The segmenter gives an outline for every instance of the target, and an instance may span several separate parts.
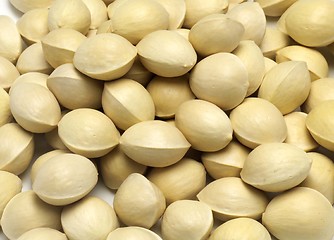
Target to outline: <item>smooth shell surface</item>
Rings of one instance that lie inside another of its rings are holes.
[[[45,227],[41,227],[39,228],[35,228],[28,231],[21,235],[17,240],[42,240],[46,239],[59,240],[66,240],[68,239],[65,234],[57,230],[50,228]]]
[[[0,87],[7,91],[9,90],[13,83],[20,75],[20,74],[17,68],[9,60],[5,58],[0,56]]]
[[[155,0],[158,2],[163,6],[168,13],[169,15],[169,24],[168,29],[178,29],[182,27],[185,18],[186,10],[186,4],[184,0]]]
[[[11,94],[11,92],[15,87],[18,84],[25,82],[35,83],[47,88],[47,79],[49,75],[37,72],[30,72],[21,75],[14,81],[10,89],[9,90],[9,94]]]
[[[85,4],[89,11],[91,16],[91,22],[89,28],[90,29],[96,29],[104,22],[108,20],[107,11],[107,7],[102,0],[82,0],[84,4]]]
[[[277,28],[273,27],[266,27],[266,31],[262,41],[260,45],[259,46],[264,56],[267,57],[274,59],[277,51],[289,45],[290,41],[290,39],[288,35],[282,32]]]
[[[53,0],[42,0],[44,1],[38,0],[9,0],[10,3],[18,10],[24,13],[30,10],[38,8],[46,8],[50,6]]]
[[[259,3],[266,15],[266,16],[277,17],[281,16],[291,5],[297,1],[298,0],[257,0],[258,4]]]
[[[124,227],[118,228],[110,233],[107,238],[107,240],[120,240],[118,239],[127,240],[162,240],[157,234],[150,230],[142,227],[132,226],[128,227]]]
[[[8,93],[2,88],[0,86],[0,127],[7,123],[8,123],[12,120],[12,116],[10,108],[9,97]]]

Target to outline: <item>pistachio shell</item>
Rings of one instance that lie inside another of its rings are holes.
[[[11,113],[9,99],[10,99],[8,94],[4,89],[0,87],[0,127],[8,123],[12,120],[12,115]]]
[[[43,227],[51,228],[57,230],[61,230],[61,224],[60,220],[61,208],[49,205],[41,200],[33,191],[29,190],[29,191],[22,192],[13,197],[6,206],[3,213],[1,220],[1,225],[3,233],[10,239],[17,239],[23,234],[28,231],[36,228]]]
[[[137,123],[142,121],[153,120],[155,115],[155,110],[154,103],[149,93],[142,85],[135,81],[130,79],[126,79],[122,78],[117,80],[105,83],[103,92],[102,97],[102,106],[105,113],[115,124],[119,128],[125,130]]]
[[[189,37],[190,29],[183,28],[179,28],[179,29],[172,30],[178,33],[186,39],[189,40]]]
[[[102,175],[103,181],[106,186],[111,189],[118,189],[119,187],[128,176],[133,173],[137,173],[144,174],[147,168],[147,167],[138,163],[134,161],[128,157],[121,151],[119,147],[117,147],[106,155],[100,158],[100,174]]]
[[[67,238],[65,234],[57,230],[50,228],[46,228],[43,227],[39,228],[35,228],[28,231],[21,235],[17,240],[42,240],[46,239],[59,240],[67,240]]]
[[[302,149],[307,152],[312,150],[319,146],[318,145],[312,137],[310,133],[307,129],[306,126],[306,122],[307,114],[302,112],[293,112],[284,116],[284,119],[286,123],[287,127],[287,137],[285,141],[285,142],[296,146]]]
[[[277,17],[281,16],[291,5],[297,1],[298,0],[257,0],[258,4],[259,3],[266,15],[266,16]]]
[[[18,10],[24,13],[29,11],[30,10],[40,8],[45,8],[50,7],[51,3],[54,1],[52,0],[9,0],[10,3]]]
[[[216,228],[213,232],[208,240],[232,239],[245,240],[251,239],[264,240],[270,240],[272,239],[267,229],[261,224],[257,221],[253,219],[249,218],[236,218],[238,219],[233,219],[226,222]]]
[[[186,139],[182,133],[175,127],[165,122],[158,120],[151,120],[138,123],[127,129],[120,138],[120,145],[121,149],[128,157],[141,164],[154,167],[165,167],[173,164],[181,160],[190,147],[190,143]]]
[[[103,87],[103,83],[94,79],[92,79],[79,72],[73,65],[72,63],[69,63],[58,66],[50,75],[47,80],[47,86],[55,96],[61,105],[65,107],[70,110],[80,108],[89,108],[98,109],[101,107],[101,103]],[[76,94],[72,94],[74,90]]]
[[[72,240],[84,240],[88,239],[91,240],[95,240],[106,239],[109,233],[119,227],[119,223],[116,215],[114,210],[108,203],[101,199],[96,197],[88,196],[71,205],[65,207],[62,212],[61,216],[61,220],[62,226],[67,237]]]
[[[161,190],[165,197],[168,205],[169,204],[178,200],[187,199],[195,199],[196,195],[205,187],[206,181],[206,174],[204,166],[200,163],[195,160],[188,158],[183,158],[182,160],[170,166],[162,168],[154,168],[148,173],[147,178],[153,183]]]
[[[305,62],[299,61],[290,61],[286,62],[283,62],[272,68],[265,76],[259,89],[258,97],[268,100],[272,103],[284,114],[290,113],[300,106],[306,99],[309,93],[311,85],[311,80],[310,75]]]
[[[243,217],[247,217],[255,219],[259,219],[264,211],[268,203],[266,196],[264,193],[243,182],[240,178],[234,177],[226,177],[214,181],[208,184],[197,196],[200,202],[202,202],[206,204],[210,207],[214,214],[215,218],[225,221],[236,218]]]
[[[276,24],[277,27],[279,31],[287,35],[289,35],[286,28],[286,18],[290,11],[294,11],[292,10],[297,7],[298,9],[298,4],[295,3],[291,5],[279,18]]]
[[[227,1],[229,0],[217,0],[204,2],[200,0],[185,0],[186,6],[186,12],[183,27],[188,28],[190,29],[194,24],[204,17],[209,15],[211,14],[220,13],[224,13],[227,11],[229,2]]]
[[[192,69],[195,64],[196,64],[197,58],[196,52],[190,42],[176,32],[167,30],[161,30],[153,32],[147,35],[137,44],[138,54],[140,58],[141,63],[151,72],[163,77],[175,77],[183,75]]]
[[[190,75],[184,75],[184,76],[172,78],[166,78],[157,76],[153,78],[147,86],[147,90],[150,94],[154,102],[155,108],[155,116],[162,118],[170,118],[174,117],[176,111],[179,106],[184,102],[195,98],[195,97],[190,88],[188,80]]]
[[[264,57],[265,65],[265,74],[267,74],[273,67],[277,65],[277,63],[273,60],[267,57]]]
[[[281,113],[273,104],[268,101],[264,99],[258,98],[246,98],[244,102],[230,112],[230,118],[233,130],[236,137],[242,144],[252,149],[261,144],[273,142],[283,142],[287,135],[287,127],[283,117]]]
[[[79,108],[81,109],[76,109],[69,112],[62,117],[58,125],[58,130],[59,136],[65,145],[73,152],[91,158],[100,157],[107,154],[118,144],[119,138],[119,133],[114,124],[108,117],[101,112],[97,110],[86,108]]]
[[[108,20],[107,10],[107,6],[105,4],[102,0],[83,0],[81,1],[85,4],[89,11],[91,16],[91,23],[89,29],[96,29],[104,22]]]
[[[196,96],[200,99],[208,101],[213,103],[224,110],[229,110],[237,106],[244,100],[249,86],[247,69],[242,61],[236,56],[230,53],[216,53],[205,58],[196,64],[190,75],[190,81],[189,81],[191,89]]]
[[[148,34],[158,30],[164,30],[168,28],[169,24],[169,15],[165,8],[157,1],[153,0],[117,0],[108,6],[108,15],[112,22],[113,32],[122,36],[128,40],[133,44],[137,44],[140,40]]]
[[[289,45],[291,41],[288,35],[282,32],[277,28],[273,27],[266,27],[266,29],[265,34],[261,43],[259,46],[264,56],[270,58],[274,59],[277,51]]]
[[[122,77],[124,78],[131,79],[136,81],[138,82],[144,86],[146,86],[152,78],[153,77],[153,73],[152,73],[143,66],[139,59],[138,54],[133,64],[129,71]]]
[[[58,206],[70,204],[86,196],[96,185],[98,178],[98,174],[95,165],[88,159],[80,155],[68,153],[64,153],[53,157],[46,161],[37,172],[32,187],[34,191],[41,199],[49,204]]]
[[[50,90],[38,84],[32,83],[27,82],[16,85],[15,88],[11,91],[10,98],[10,105],[13,116],[17,122],[25,129],[32,132],[37,133],[44,133],[50,131],[56,127],[61,117],[60,107],[56,99]]]
[[[240,173],[243,167],[245,161],[250,151],[251,150],[236,141],[232,141],[224,148],[216,152],[204,153],[201,155],[201,159],[204,165],[206,170],[209,174],[209,175],[215,179],[218,179],[224,177],[240,177]]]
[[[100,24],[100,25],[97,29],[97,30],[96,34],[107,33],[113,33],[112,21],[110,20],[108,20],[104,22]]]
[[[328,65],[327,61],[323,55],[318,51],[317,50],[301,46],[295,45],[293,46],[289,46],[281,49],[277,51],[276,56],[276,62],[279,63],[286,61],[302,61],[306,62],[308,69],[310,73],[311,79],[313,81],[318,79],[327,77],[329,69],[328,70]]]
[[[231,123],[225,112],[215,105],[207,101],[195,99],[187,101],[181,104],[177,110],[175,116],[175,123],[177,128],[183,133],[194,149],[201,151],[213,152],[224,148],[232,139],[232,128]],[[205,117],[203,117],[203,113],[205,113]]]
[[[81,0],[54,0],[51,5],[49,11],[48,20],[48,24],[50,31],[60,28],[68,28],[76,30],[83,34],[87,33],[91,24],[91,14],[85,3]]]
[[[0,127],[0,170],[4,170],[18,175],[24,172],[28,167],[33,157],[34,151],[34,144],[33,135],[21,128],[18,124],[14,123],[8,123]]]
[[[107,240],[120,240],[118,239],[127,240],[134,240],[132,239],[141,240],[162,240],[159,236],[152,231],[148,229],[140,227],[132,226],[128,227],[126,227],[118,228],[110,233],[107,238]]]
[[[245,161],[243,168],[240,174],[243,181],[261,190],[269,192],[278,192],[287,190],[296,186],[302,182],[307,176],[311,168],[312,160],[303,150],[293,145],[285,143],[266,143],[268,144],[263,144],[257,147],[250,153]]]
[[[115,211],[120,220],[127,226],[138,226],[147,228],[151,228],[158,220],[165,210],[166,206],[165,199],[163,194],[158,187],[157,187],[142,175],[137,173],[133,173],[128,176],[118,189],[114,197],[114,202],[113,202]]]
[[[189,41],[194,47],[197,53],[205,57],[215,53],[224,52],[230,52],[234,50],[238,45],[245,31],[243,25],[240,23],[227,17],[225,14],[211,14],[201,19],[190,29],[189,36]]]
[[[13,83],[20,75],[19,71],[18,70],[10,61],[5,58],[0,56],[0,87],[7,91],[8,91]]]
[[[10,95],[12,91],[15,87],[18,84],[28,82],[26,83],[31,83],[38,84],[46,88],[47,88],[47,77],[48,79],[49,75],[43,73],[37,72],[27,72],[29,73],[25,73],[16,78],[11,87],[9,90],[9,93]]]
[[[262,217],[262,221],[264,225],[269,231],[273,235],[282,240],[308,240],[331,239],[334,234],[334,210],[329,202],[322,194],[315,190],[303,187],[298,187],[281,194],[274,198],[269,204]],[[310,211],[310,209],[316,209],[316,211]]]
[[[44,36],[48,34],[49,30],[48,25],[48,16],[49,10],[46,8],[36,8],[38,9],[34,9],[30,10],[21,16],[18,20],[16,24],[17,24],[17,28],[22,37],[26,44],[30,45],[34,43],[39,42]]]
[[[161,224],[162,235],[165,240],[177,240],[181,239],[186,240],[196,240],[207,239],[211,231],[213,224],[213,215],[211,209],[205,204],[198,201],[188,200],[180,200],[175,202],[168,206],[163,216]]]
[[[85,39],[75,53],[73,61],[75,67],[84,74],[93,78],[101,80],[113,80],[119,78],[125,74],[131,67],[137,54],[137,49],[128,41],[124,38],[116,34],[108,33],[104,33]],[[122,58],[119,57],[121,54]]]
[[[163,6],[168,13],[169,15],[169,24],[168,29],[177,29],[182,27],[185,18],[186,10],[186,5],[184,0],[155,0]]]

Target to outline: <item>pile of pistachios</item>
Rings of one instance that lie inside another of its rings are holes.
[[[8,0],[12,6],[22,13],[16,22],[8,16],[0,16],[0,230],[10,240],[269,240],[332,240],[334,236],[334,80],[328,72],[334,58],[334,0],[259,0],[255,1],[223,0]],[[91,194],[100,180],[109,191],[111,201],[104,200]],[[22,191],[22,173],[30,175],[31,189]],[[50,150],[40,155],[35,153],[41,142],[47,142]]]

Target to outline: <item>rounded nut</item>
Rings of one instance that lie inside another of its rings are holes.
[[[29,11],[33,9],[42,8],[48,8],[51,4],[54,1],[52,0],[14,0],[9,0],[10,3],[18,10],[24,13]]]
[[[185,18],[186,10],[186,5],[184,0],[155,0],[158,2],[163,6],[169,15],[169,24],[168,29],[172,30],[173,29],[178,29],[182,27]]]
[[[145,86],[148,84],[153,77],[154,74],[152,73],[143,66],[139,59],[139,58],[138,54],[133,64],[129,71],[122,77],[124,78],[131,79],[136,81]]]
[[[124,227],[118,228],[110,233],[107,238],[106,240],[120,240],[118,239],[126,240],[130,240],[134,239],[139,240],[162,240],[157,234],[150,230],[145,228],[135,226],[131,226],[129,227]]]
[[[20,75],[19,71],[18,70],[15,66],[15,65],[5,58],[0,56],[0,87],[7,91],[9,90],[14,82]]]
[[[12,118],[12,116],[10,108],[10,99],[8,94],[4,89],[0,87],[0,127],[6,124],[7,123],[11,122]]]
[[[259,46],[264,56],[269,58],[274,59],[276,55],[276,52],[281,49],[288,46],[290,44],[290,40],[289,36],[281,31],[277,28],[270,27],[266,27],[265,35],[264,36],[260,45]]]
[[[53,148],[56,149],[64,150],[68,150],[68,149],[60,138],[59,135],[58,131],[58,127],[54,128],[56,129],[51,130],[51,131],[44,134],[46,142]],[[61,113],[61,117],[62,117],[67,113],[70,111],[68,110],[63,110]]]
[[[265,13],[266,16],[277,17],[281,16],[291,5],[297,1],[298,0],[257,0],[257,1],[260,5]]]
[[[265,63],[265,74],[267,74],[273,67],[277,65],[277,63],[273,60],[267,57],[264,57]]]
[[[37,72],[29,72],[19,76],[13,83],[10,89],[9,90],[9,95],[10,95],[12,90],[14,89],[17,84],[23,83],[25,82],[38,84],[46,88],[47,88],[47,79],[49,75],[43,73]]]
[[[81,1],[85,4],[89,11],[91,16],[91,22],[89,28],[90,29],[96,29],[104,22],[108,20],[107,9],[107,7],[105,3],[101,0],[83,0]]]
[[[51,228],[41,227],[39,228],[35,228],[28,231],[21,235],[17,240],[41,240],[45,239],[60,240],[67,240],[67,238],[65,234],[57,230]]]

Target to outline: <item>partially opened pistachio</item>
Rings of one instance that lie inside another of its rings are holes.
[[[21,235],[17,240],[42,240],[46,239],[59,240],[66,240],[68,239],[65,234],[57,230],[50,228],[45,227],[41,227],[39,228],[35,228],[28,231]]]
[[[255,220],[250,218],[236,218],[238,219],[233,219],[226,222],[217,227],[210,236],[209,240],[233,239],[244,240],[250,240],[254,239],[259,240],[270,240],[272,239],[268,231],[262,224]]]
[[[266,16],[277,17],[281,16],[291,5],[297,1],[298,0],[257,0],[258,4],[259,3],[266,15]]]
[[[11,113],[9,100],[10,100],[8,93],[2,88],[0,86],[0,127],[8,123],[12,120],[12,115]]]
[[[135,45],[144,37],[148,34],[158,30],[166,30],[169,26],[169,15],[165,8],[158,1],[152,0],[116,0],[108,6],[108,15],[111,20],[113,28],[113,32],[124,37],[125,38]]]
[[[213,152],[224,148],[232,139],[232,134],[233,132],[230,120],[223,110],[222,110],[214,104],[203,100],[196,99],[194,100],[190,100],[183,103],[179,106],[175,114],[175,126],[183,133],[194,149],[201,151]],[[205,118],[201,117],[204,111],[206,116]]]
[[[119,128],[125,130],[137,123],[142,121],[153,120],[155,115],[155,107],[152,98],[147,90],[139,83],[135,81],[130,79],[126,79],[122,78],[117,80],[105,83],[103,92],[102,97],[102,106],[105,113],[115,124]]]
[[[267,207],[262,217],[262,222],[272,235],[273,235],[279,239],[286,240],[308,240],[331,239],[334,234],[334,210],[332,206],[326,198],[322,194],[315,190],[303,187],[297,187],[289,191],[283,193],[274,198]],[[310,211],[310,209],[316,209],[316,211]]]
[[[91,14],[85,3],[81,0],[54,0],[51,5],[49,9],[48,24],[50,31],[60,28],[68,28],[76,30],[83,34],[87,33],[91,24]]]
[[[104,22],[108,20],[107,10],[107,6],[105,4],[102,0],[82,0],[84,4],[85,4],[89,11],[91,16],[91,21],[89,29],[96,29]]]
[[[139,58],[138,54],[133,64],[129,71],[122,77],[124,78],[131,79],[136,81],[143,85],[144,86],[146,86],[152,78],[154,74],[152,73],[143,66],[139,59]]]
[[[84,40],[75,53],[73,61],[75,67],[84,74],[93,78],[101,80],[111,80],[119,78],[125,74],[131,67],[137,54],[137,49],[128,41],[124,38],[116,34],[110,33],[105,33],[103,34],[98,34]],[[122,58],[119,57],[121,54]]]
[[[265,76],[259,89],[258,97],[265,99],[269,101],[273,104],[284,114],[290,113],[300,106],[306,99],[309,93],[311,85],[311,80],[310,75],[305,62],[299,61],[289,61],[287,62],[283,62],[272,68]]]
[[[13,83],[20,75],[19,71],[18,70],[10,61],[5,58],[0,56],[0,87],[7,91],[9,90]]]
[[[44,133],[50,131],[56,127],[61,117],[60,107],[56,99],[50,90],[38,84],[34,83],[25,82],[16,85],[14,89],[11,91],[10,98],[10,105],[13,116],[17,122],[25,129],[32,132],[37,133]]]
[[[266,196],[263,192],[243,182],[240,178],[234,177],[226,177],[214,181],[208,184],[197,196],[200,202],[202,202],[206,204],[210,207],[214,214],[215,218],[225,221],[236,218],[243,217],[247,217],[255,219],[260,219],[262,214],[265,210],[268,203]]]
[[[196,63],[197,59],[196,53],[191,43],[179,34],[174,31],[166,30],[159,30],[145,36],[137,45],[138,53],[141,63],[149,70],[157,75],[164,77],[175,77],[183,75],[190,71]]]
[[[23,74],[16,78],[11,87],[9,90],[9,94],[11,94],[11,92],[15,87],[18,84],[26,82],[38,84],[46,88],[47,88],[47,77],[48,79],[49,75],[43,73],[37,72],[29,72],[24,74]]]
[[[185,158],[177,163],[167,167],[163,168],[154,168],[148,173],[147,178],[159,188],[163,193],[165,197],[168,205],[169,204],[178,200],[187,199],[195,199],[196,195],[205,187],[206,181],[206,174],[204,166],[201,163],[189,158]]]
[[[165,8],[169,15],[169,24],[168,29],[177,29],[182,27],[185,18],[186,10],[186,5],[184,0],[155,0],[158,2]]]
[[[202,153],[201,158],[206,170],[209,174],[209,175],[215,179],[218,179],[224,177],[239,177],[244,164],[244,162],[248,155],[251,150],[236,141],[232,141],[224,148],[216,152]]]
[[[29,45],[38,42],[49,32],[48,23],[48,14],[49,10],[46,8],[36,8],[38,9],[34,9],[30,10],[21,16],[16,23],[17,25],[18,30],[22,37],[25,42]]]
[[[198,240],[207,239],[210,233],[213,226],[213,215],[211,210],[209,206],[204,203],[198,201],[192,200],[180,200],[173,203],[167,207],[162,219],[161,226],[162,233],[163,239],[168,240]]]
[[[24,13],[30,10],[38,8],[46,8],[50,6],[53,0],[42,0],[44,1],[38,0],[9,0],[10,3],[18,10]]]
[[[115,195],[113,204],[117,215],[124,224],[128,226],[138,226],[147,228],[151,228],[158,220],[161,216],[165,210],[166,204],[164,196],[160,189],[157,187],[142,175],[137,173],[133,173],[127,177],[125,181],[120,186]]]
[[[246,159],[242,170],[240,174],[243,181],[261,190],[269,192],[278,192],[287,190],[296,186],[302,182],[307,176],[311,168],[312,160],[303,150],[293,145],[285,143],[266,143],[268,144],[263,144],[257,147],[250,153]]]
[[[61,216],[61,220],[62,226],[67,237],[72,240],[95,240],[106,239],[109,233],[119,227],[119,223],[116,215],[114,210],[108,203],[101,199],[96,197],[88,196],[71,205],[64,207]]]
[[[49,205],[41,200],[33,191],[29,190],[18,194],[9,201],[4,210],[1,220],[1,225],[3,233],[10,239],[17,239],[23,234],[28,231],[36,228],[43,227],[51,228],[57,230],[61,230],[61,222],[60,220],[61,208]]]
[[[264,56],[269,58],[274,59],[276,55],[276,52],[281,49],[288,46],[290,43],[290,39],[288,35],[282,32],[277,28],[271,27],[266,27],[266,29],[265,34],[261,43],[259,46]]]
[[[247,93],[249,85],[248,78],[248,72],[243,62],[236,55],[229,53],[216,53],[205,58],[198,62],[191,72],[189,81],[191,89],[196,96],[200,99],[208,101],[213,103],[224,110],[229,110],[240,104],[244,99]]]
[[[320,78],[324,78],[328,76],[328,65],[327,61],[323,55],[318,51],[317,50],[302,46],[294,45],[290,46],[288,46],[281,49],[276,52],[276,62],[279,63],[286,61],[302,61],[306,62],[308,70],[309,70],[311,78],[312,81],[316,80]]]
[[[209,15],[201,19],[190,29],[189,36],[189,40],[194,47],[197,53],[204,57],[213,54],[220,52],[230,52],[234,50],[238,45],[245,31],[243,25],[237,21],[229,18],[224,14],[217,14],[219,13]]]
[[[22,128],[16,123],[8,123],[0,127],[0,170],[4,170],[18,175],[24,172],[28,167],[33,157],[34,153],[34,143],[33,134],[26,131]]]
[[[158,120],[152,120],[150,121],[145,121],[137,123],[126,130],[122,135],[120,139],[120,145],[121,149],[128,157],[141,164],[154,167],[165,167],[173,164],[181,160],[190,147],[190,143],[186,139],[180,130],[173,126],[165,122]]]
[[[242,144],[250,148],[254,148],[259,145],[264,143],[277,142],[283,142],[287,135],[287,127],[282,114],[273,104],[268,101],[264,99],[258,98],[246,98],[244,102],[230,112],[230,118],[233,130],[236,137]]]
[[[69,153],[54,156],[42,164],[35,177],[32,188],[41,199],[49,204],[58,206],[70,204],[84,197],[93,189],[96,184],[98,179],[97,175],[98,175],[95,165],[88,159],[80,155]]]
[[[103,87],[103,82],[92,79],[86,76],[80,72],[74,67],[72,63],[69,63],[58,66],[50,75],[47,80],[47,86],[55,96],[61,105],[68,109],[87,108],[99,109],[101,107],[101,103]],[[76,94],[72,94],[74,90]]]
[[[118,239],[127,240],[135,240],[133,239],[140,240],[163,240],[157,234],[150,230],[142,227],[132,226],[128,227],[124,227],[118,228],[110,233],[107,238],[106,240],[120,240]]]
[[[93,158],[100,157],[107,154],[109,152],[119,143],[119,133],[114,124],[107,116],[98,110],[86,108],[79,108],[69,112],[62,117],[58,125],[58,130],[59,136],[65,145],[73,152],[89,158]]]

